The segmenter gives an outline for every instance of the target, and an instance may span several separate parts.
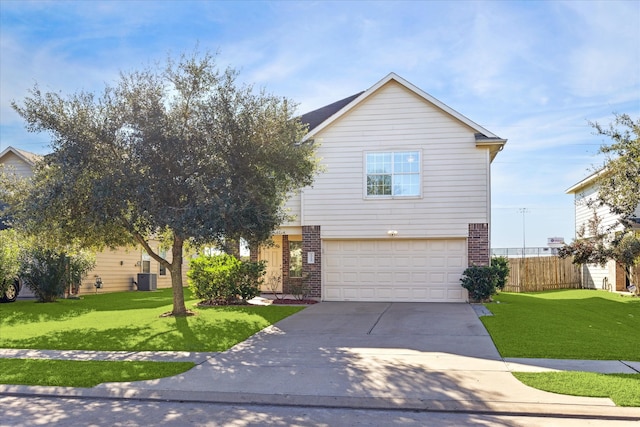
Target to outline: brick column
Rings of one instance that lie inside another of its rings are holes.
[[[290,251],[289,244],[288,235],[283,235],[281,244],[282,250],[282,269],[281,274],[282,278],[283,292],[285,294],[290,292],[289,287],[290,259]]]
[[[321,247],[320,226],[302,226],[302,241],[303,239],[302,259],[303,275],[308,275],[306,283],[310,289],[310,296],[316,298],[321,298],[321,283],[322,279],[321,262]],[[309,264],[309,252],[314,252],[314,264]]]
[[[468,262],[469,266],[475,265],[476,266],[486,266],[490,265],[489,231],[489,227],[487,223],[474,223],[469,224],[468,245]]]

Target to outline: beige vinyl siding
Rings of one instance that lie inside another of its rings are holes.
[[[610,289],[615,290],[615,261],[609,261],[604,267],[596,264],[582,265],[583,282],[582,284],[583,288],[596,289],[603,289],[605,277],[610,285]]]
[[[3,158],[1,164],[5,165],[5,170],[12,171],[19,177],[29,177],[33,176],[32,167],[21,158],[12,152],[8,152]]]
[[[300,192],[296,193],[291,195],[291,197],[287,201],[284,207],[285,212],[292,217],[289,221],[286,221],[283,225],[283,227],[288,226],[301,226],[301,200],[302,196]]]
[[[144,251],[139,247],[134,247],[128,248],[123,247],[115,249],[107,249],[96,254],[96,268],[90,272],[83,282],[80,290],[80,294],[93,293],[96,291],[94,284],[97,276],[101,278],[104,287],[97,292],[114,292],[135,290],[131,280],[137,280],[137,274],[142,272],[142,263]],[[158,262],[151,258],[150,263],[150,273],[157,275],[157,285],[158,289],[171,287],[171,276],[168,270],[164,276],[160,276],[160,267]],[[187,279],[186,275],[189,263],[189,258],[185,256],[183,259],[183,285],[187,286]],[[167,259],[171,262],[171,252],[167,250]],[[157,249],[157,242],[152,242],[152,248]]]
[[[591,186],[578,192],[575,196],[575,215],[576,233],[578,233],[583,225],[585,225],[585,237],[590,237],[591,233],[588,226],[588,221],[592,220],[594,212],[593,207],[589,207],[588,202],[596,200],[598,191],[595,186]],[[601,231],[610,228],[617,221],[617,217],[611,214],[609,208],[605,206],[598,206],[595,210],[601,221],[600,225]]]
[[[142,271],[141,265],[141,253],[140,249],[134,248],[119,248],[115,250],[108,249],[96,254],[96,268],[90,272],[83,282],[80,293],[91,293],[96,291],[94,284],[97,276],[100,277],[103,283],[103,289],[98,290],[98,292],[112,292],[133,290],[132,279],[136,280],[137,274]]]
[[[396,229],[402,237],[430,238],[437,237],[467,237],[468,223],[488,223],[489,175],[488,150],[476,148],[474,131],[392,80],[355,108],[313,138],[319,142],[318,154],[325,170],[317,176],[312,188],[305,188],[303,198],[303,225],[322,225],[322,238],[384,238],[388,229]],[[364,185],[365,175],[364,153],[376,151],[420,151],[422,164],[421,175],[421,197],[386,199],[366,198]]]

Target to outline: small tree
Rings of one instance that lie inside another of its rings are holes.
[[[631,281],[630,268],[640,263],[640,237],[637,232],[630,230],[620,231],[616,233],[605,233],[600,226],[601,221],[594,209],[593,217],[587,222],[588,234],[583,226],[578,231],[577,239],[571,243],[558,249],[558,257],[563,258],[572,257],[572,262],[579,265],[586,264],[594,264],[605,266],[609,260],[613,260],[624,267],[626,277]]]
[[[507,280],[510,271],[509,266],[509,262],[508,258],[504,257],[493,257],[491,260],[491,266],[493,269],[496,276],[496,289],[503,290],[506,285]]]

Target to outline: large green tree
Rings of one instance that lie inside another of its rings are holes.
[[[317,167],[312,142],[301,143],[306,129],[294,115],[295,105],[289,100],[237,83],[238,73],[232,69],[218,70],[214,55],[193,53],[174,60],[169,58],[164,67],[153,67],[122,74],[115,86],[107,86],[100,95],[80,92],[65,96],[51,92],[43,93],[36,84],[21,104],[13,102],[13,108],[26,120],[28,131],[50,132],[52,152],[37,166],[32,191],[21,199],[19,216],[36,228],[52,223],[70,240],[113,246],[136,241],[171,274],[173,293],[173,316],[188,315],[184,301],[182,277],[183,251],[186,242],[204,243],[233,241],[242,238],[253,243],[266,240],[286,217],[282,207],[290,193],[311,184]],[[150,238],[167,235],[172,257],[167,261],[149,245]]]

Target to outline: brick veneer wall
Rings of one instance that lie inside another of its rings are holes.
[[[289,275],[290,256],[289,241],[287,235],[283,235],[281,243],[282,255],[282,279],[283,285],[286,283]],[[282,289],[285,291],[287,290]]]
[[[478,266],[485,266],[490,265],[489,231],[489,227],[487,223],[474,223],[469,224],[468,245],[468,262],[469,266],[475,265]]]
[[[291,285],[295,285],[300,283],[302,279],[296,278],[289,278],[290,270],[290,247],[289,242],[288,235],[282,235],[282,275],[283,293],[287,294],[291,292]]]
[[[302,226],[302,235],[303,245],[302,252],[303,274],[308,274],[307,283],[310,289],[310,297],[319,298],[321,297],[321,280],[322,276],[321,265],[321,247],[320,226]],[[308,264],[308,252],[315,252],[314,264]]]

